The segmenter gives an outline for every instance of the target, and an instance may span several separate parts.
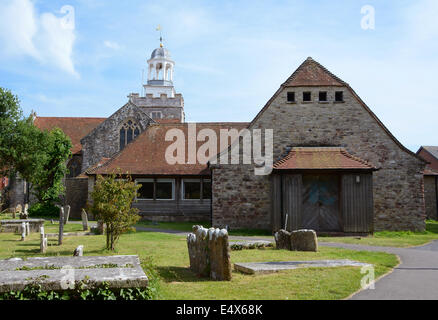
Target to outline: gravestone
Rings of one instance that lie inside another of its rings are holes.
[[[42,253],[46,253],[47,245],[47,236],[45,235],[45,231],[43,226],[41,227],[40,228],[40,252]]]
[[[64,224],[66,224],[68,222],[70,213],[70,209],[71,209],[70,205],[66,205],[64,208],[65,215],[64,220]]]
[[[83,247],[84,247],[83,245],[79,245],[74,251],[73,256],[83,256]]]
[[[17,204],[16,208],[15,209],[15,213],[20,214],[22,213],[22,205],[21,204]]]
[[[187,237],[187,241],[190,263],[190,269],[199,276],[208,277],[212,279],[221,281],[226,280],[231,280],[231,271],[230,250],[228,240],[228,232],[224,229],[220,230],[214,228],[206,229],[201,226],[193,226],[193,233],[190,233]]]
[[[316,233],[314,230],[302,229],[304,230],[299,230],[291,232],[291,250],[296,251],[312,251],[317,252],[318,250],[318,243]]]
[[[275,233],[275,237],[276,247],[278,249],[282,249],[291,250],[291,238],[290,240],[291,233],[285,230],[281,229]]]
[[[276,245],[277,249],[284,249],[294,251],[311,251],[318,252],[318,243],[316,233],[314,230],[303,229],[290,232],[284,230],[280,230],[275,233],[275,237]]]
[[[62,207],[60,207],[59,225],[58,243],[58,245],[62,245],[63,239],[64,220],[64,208]]]
[[[24,222],[22,222],[21,227],[21,241],[24,241],[26,237],[26,223]]]
[[[87,231],[88,229],[88,217],[87,213],[83,208],[82,210],[81,217],[82,219],[83,231]]]
[[[97,234],[101,235],[105,233],[105,225],[103,221],[101,220],[100,219],[97,223]]]

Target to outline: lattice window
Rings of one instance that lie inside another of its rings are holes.
[[[120,150],[121,150],[128,144],[132,141],[139,135],[141,131],[139,125],[135,122],[131,120],[127,120],[122,126],[120,130]]]

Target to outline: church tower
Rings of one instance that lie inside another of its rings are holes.
[[[174,69],[175,63],[171,58],[169,50],[165,48],[160,37],[160,47],[153,50],[150,59],[147,60],[148,72],[147,83],[143,85],[145,95],[140,97],[139,94],[133,93],[129,95],[130,101],[139,107],[149,115],[153,119],[158,122],[177,123],[184,122],[184,102],[182,94],[176,93],[173,83]]]

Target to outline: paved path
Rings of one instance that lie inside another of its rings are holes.
[[[438,299],[438,240],[424,246],[409,248],[379,247],[333,243],[320,243],[321,246],[327,246],[357,250],[385,252],[395,254],[399,256],[401,263],[398,267],[394,268],[393,272],[385,276],[375,283],[375,290],[369,289],[363,290],[354,295],[351,299],[356,300],[390,300],[388,299],[403,300],[412,299],[419,300]]]
[[[401,261],[400,265],[393,270],[393,272],[385,276],[375,283],[375,289],[371,289],[363,290],[355,294],[351,299],[356,300],[386,300],[393,299],[397,300],[416,299],[421,300],[438,299],[438,239],[426,245],[418,247],[408,248],[383,247],[333,243],[324,243],[320,242],[319,245],[349,249],[392,253],[398,255]],[[142,227],[137,227],[137,230],[142,231],[161,232],[170,233],[182,236],[186,236],[187,232],[157,229]],[[244,237],[230,236],[230,240],[265,240],[270,237]]]

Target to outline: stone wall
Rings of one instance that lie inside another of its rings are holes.
[[[120,129],[123,123],[128,120],[131,119],[139,124],[142,132],[148,127],[152,120],[147,114],[138,107],[129,102],[121,108],[97,127],[97,128],[81,140],[83,154],[82,165],[82,171],[99,162],[104,157],[110,158],[116,153],[120,151]]]
[[[437,184],[436,179],[438,179],[438,176],[424,176],[424,185],[425,205],[427,218],[430,219],[438,220],[437,209],[437,188],[436,190]]]
[[[373,174],[373,187],[375,224],[375,230],[425,230],[425,216],[422,172],[426,164],[404,148],[390,136],[348,87],[294,87],[281,89],[250,125],[250,129],[274,129],[274,162],[284,156],[293,146],[337,146],[346,148],[349,153],[370,162],[381,169]],[[213,170],[213,226],[231,225],[230,227],[271,229],[271,185],[270,176],[254,176],[253,165],[218,165]],[[318,103],[318,91],[328,91],[328,103]],[[305,90],[312,92],[312,102],[302,103],[302,94]],[[344,91],[344,103],[334,102],[335,91]],[[298,103],[287,103],[287,91],[294,91]]]
[[[6,203],[5,205],[9,208],[15,208],[19,204],[24,205],[28,199],[27,194],[28,190],[27,183],[21,178],[17,176],[15,177],[10,177],[8,186],[5,190],[5,199]]]
[[[65,181],[65,186],[66,190],[65,195],[65,205],[70,205],[71,208],[70,213],[70,218],[81,218],[81,214],[82,208],[85,208],[88,197],[88,178],[66,178]]]

